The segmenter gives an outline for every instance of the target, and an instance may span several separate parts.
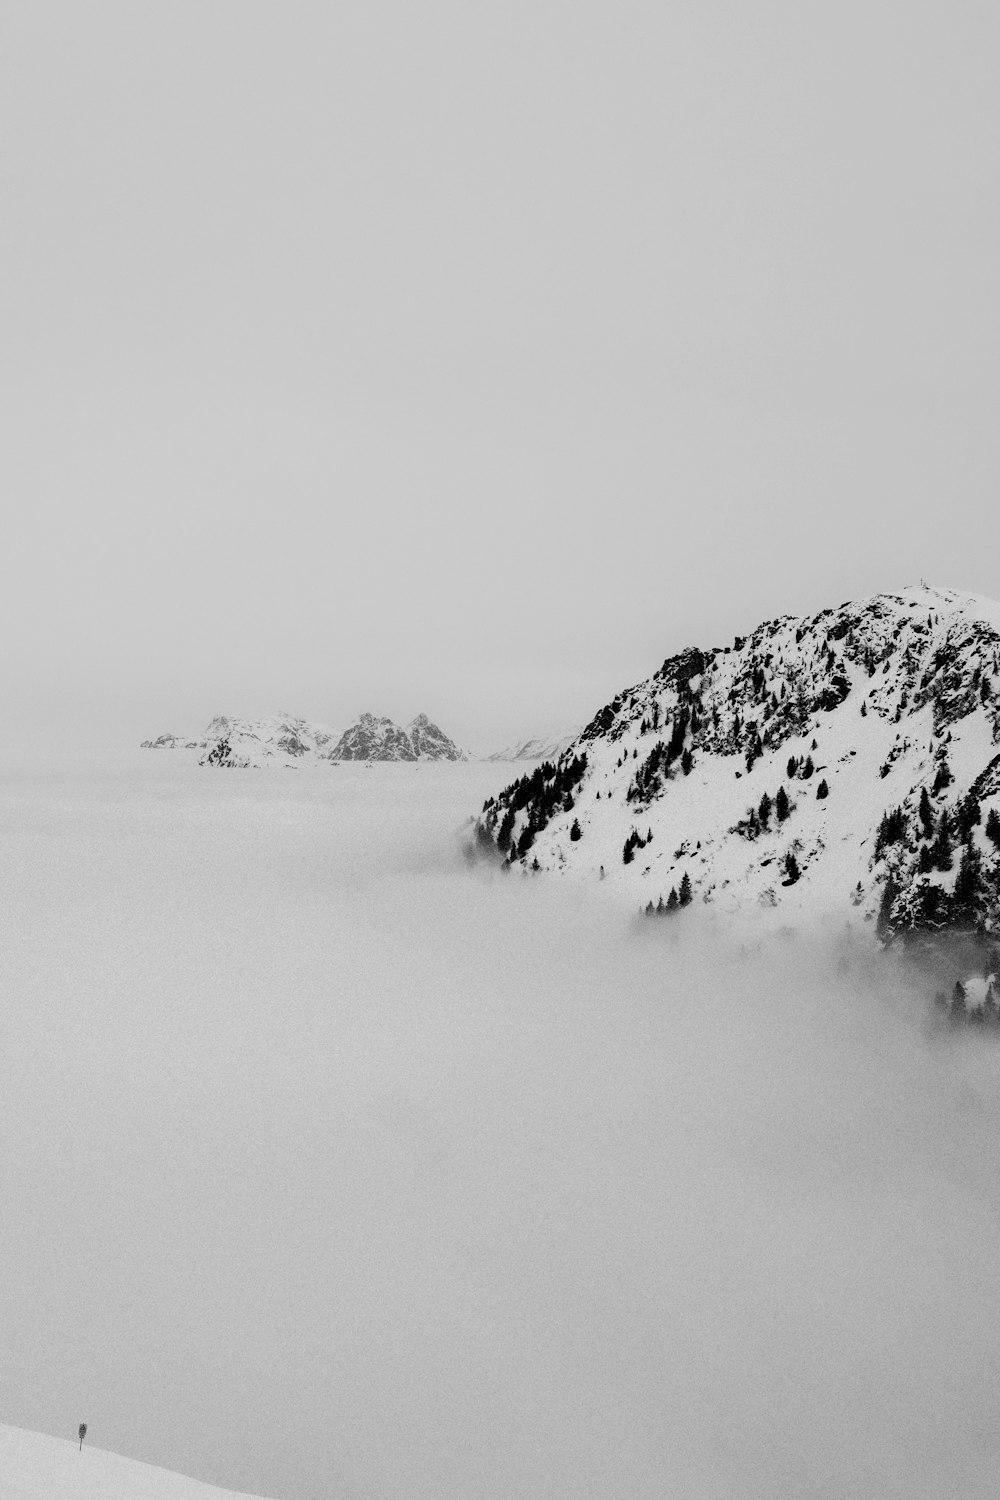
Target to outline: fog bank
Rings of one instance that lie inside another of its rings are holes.
[[[112,765],[11,770],[3,780],[0,1108],[3,1204],[0,1408],[6,1422],[66,1434],[87,1419],[95,1443],[231,1487],[293,1500],[625,1496],[628,1500],[992,1495],[1000,1447],[993,1405],[1000,1349],[997,1278],[1000,1052],[983,1037],[934,1033],[902,970],[842,942],[788,939],[765,953],[744,952],[695,908],[689,922],[638,924],[603,906],[599,893],[466,865],[457,838],[463,817],[505,778],[498,767],[339,767],[323,773],[207,773],[177,756],[138,752]]]

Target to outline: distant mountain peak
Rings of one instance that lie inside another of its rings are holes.
[[[216,767],[245,769],[274,765],[290,767],[347,760],[462,761],[469,757],[424,713],[418,714],[405,729],[388,718],[365,711],[343,732],[287,713],[256,720],[218,714],[198,738],[185,740],[170,733],[142,742],[142,748],[201,749],[200,764]]]
[[[580,734],[582,726],[578,725],[554,733],[521,739],[483,757],[486,761],[533,761],[557,758]]]
[[[415,761],[427,760],[456,761],[467,759],[467,755],[425,714],[418,714],[405,729],[390,719],[363,712],[354,724],[344,731],[329,757],[334,760]]]

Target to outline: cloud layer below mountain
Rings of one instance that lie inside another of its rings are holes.
[[[2,1401],[8,1422],[70,1435],[85,1418],[94,1442],[227,1486],[295,1500],[618,1496],[697,1499],[992,1494],[1000,1447],[997,1427],[1000,1053],[982,1038],[939,1033],[899,967],[831,935],[744,952],[696,908],[681,928],[626,921],[585,889],[465,865],[460,823],[508,773],[495,766],[396,766],[220,776],[139,750],[109,765],[8,768],[3,787],[0,1105],[5,1213]]]

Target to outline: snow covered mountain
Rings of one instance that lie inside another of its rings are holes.
[[[156,739],[149,739],[141,742],[140,748],[157,749],[192,749],[203,748],[204,742],[189,739],[170,733],[160,734]]]
[[[467,753],[458,748],[450,738],[424,714],[420,714],[404,729],[387,718],[365,713],[343,733],[329,755],[334,760],[410,761],[427,760],[459,761],[468,759]]]
[[[263,720],[250,720],[221,716],[212,720],[199,744],[204,751],[198,764],[228,767],[249,768],[275,764],[293,766],[330,758],[330,748],[336,740],[337,730],[288,715],[280,715]]]
[[[81,1450],[77,1443],[0,1424],[0,1492],[5,1500],[255,1500],[223,1489],[84,1444]]]
[[[482,757],[487,761],[529,761],[554,760],[577,739],[583,726],[578,725],[553,735],[525,739]]]
[[[227,716],[215,717],[201,736],[190,740],[170,733],[142,742],[142,748],[201,750],[198,764],[226,768],[255,768],[272,765],[294,767],[345,760],[464,761],[469,756],[424,714],[417,715],[405,729],[390,720],[365,713],[343,733],[286,713],[259,721]]]
[[[792,913],[875,917],[881,934],[960,927],[1000,933],[1000,603],[922,585],[800,618],[782,616],[722,649],[683,651],[600,710],[571,746],[485,803],[477,829],[513,865],[606,881],[608,892],[654,913],[698,900],[725,912],[781,923]]]

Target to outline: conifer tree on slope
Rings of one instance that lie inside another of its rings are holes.
[[[934,817],[926,785],[921,788],[919,807],[919,817],[923,830],[923,835],[926,840],[930,840],[933,836],[934,828]]]

